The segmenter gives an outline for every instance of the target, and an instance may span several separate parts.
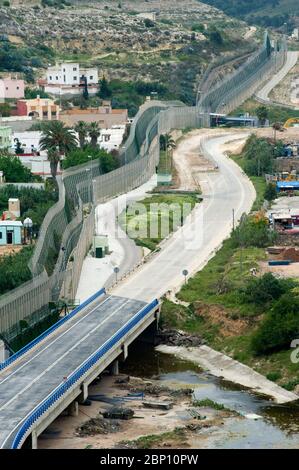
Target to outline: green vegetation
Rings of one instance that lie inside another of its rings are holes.
[[[124,212],[119,216],[119,223],[129,236],[134,237],[136,244],[147,248],[151,250],[155,250],[163,239],[182,225],[184,221],[199,200],[197,194],[186,195],[168,194],[154,195],[139,202],[130,204]]]
[[[266,107],[267,111],[267,115],[270,122],[272,124],[276,122],[280,122],[284,123],[290,118],[298,117],[298,111],[291,109],[286,108],[278,105],[267,105]],[[250,99],[245,102],[232,113],[235,116],[239,116],[248,113],[251,115],[257,115],[257,109],[260,108],[260,103],[254,99]]]
[[[9,42],[6,36],[2,36],[0,40],[0,71],[10,71],[23,73],[25,78],[29,82],[34,82],[35,75],[34,74],[34,68],[46,67],[48,62],[54,57],[54,51],[48,47],[38,42],[33,46],[29,47],[25,46],[17,46]]]
[[[5,181],[8,183],[29,182],[34,181],[36,178],[32,175],[30,170],[24,166],[18,157],[9,156],[4,154],[0,154],[0,169],[3,173],[5,177]]]
[[[283,27],[284,23],[288,23],[290,29],[294,24],[292,16],[299,13],[299,9],[297,0],[265,0],[261,1],[255,0],[247,1],[249,0],[226,0],[224,3],[223,0],[204,0],[205,3],[224,11],[227,15],[246,20],[247,22],[260,25],[264,27]]]
[[[0,258],[0,295],[1,295],[14,289],[22,284],[27,281],[31,279],[31,272],[28,266],[28,263],[32,255],[33,247],[24,247],[20,252],[12,254],[6,255]]]
[[[104,90],[105,90],[104,97],[102,92],[103,82],[101,85],[99,96],[104,98],[108,97],[111,98],[113,108],[118,108],[122,109],[127,108],[131,118],[136,114],[140,106],[144,101],[146,96],[151,96],[151,93],[157,93],[158,99],[173,99],[176,97],[168,91],[166,87],[158,82],[148,82],[136,81],[138,82],[125,81],[118,79],[113,79],[108,83],[106,82]]]
[[[298,376],[299,366],[290,362],[290,342],[299,335],[298,307],[299,301],[297,294],[298,286],[296,281],[276,278],[271,274],[266,274],[260,277],[252,277],[250,270],[259,267],[259,262],[266,259],[264,248],[274,242],[273,235],[263,217],[253,214],[243,218],[241,223],[232,234],[230,239],[225,240],[222,247],[203,270],[190,279],[177,296],[181,301],[189,303],[188,307],[165,300],[162,306],[162,326],[176,328],[201,336],[213,347],[230,355],[235,359],[245,363],[289,389],[293,389],[299,382]],[[272,141],[250,137],[242,154],[232,157],[243,169],[252,170],[248,163],[259,148],[266,154],[273,145]],[[257,198],[254,206],[255,210],[261,209],[265,193],[271,196],[272,192],[266,185],[264,176],[250,176],[257,191]],[[281,375],[276,375],[278,369]]]
[[[266,313],[264,320],[259,326],[257,330],[253,335],[252,340],[252,349],[258,354],[268,354],[274,351],[278,351],[284,349],[288,349],[293,339],[298,337],[299,333],[299,318],[298,314],[299,304],[299,298],[293,293],[289,292],[281,296],[279,300],[275,303],[270,311]]]
[[[33,220],[33,231],[37,232],[42,223],[45,216],[48,210],[57,200],[57,194],[49,184],[47,185],[46,190],[31,188],[18,188],[12,185],[8,185],[0,189],[0,212],[2,212],[8,208],[8,198],[20,198],[21,214],[22,219],[29,217]]]
[[[95,149],[90,146],[88,146],[83,149],[77,148],[67,153],[66,157],[62,162],[64,170],[65,169],[88,162],[91,159],[88,157],[92,156],[92,160],[99,160],[99,166],[101,173],[106,173],[111,171],[115,169],[119,166],[119,162],[117,158],[114,154],[108,153],[105,150],[97,148]]]
[[[143,436],[135,440],[129,441],[124,441],[120,444],[125,444],[127,448],[148,449],[161,447],[160,446],[167,441],[178,441],[181,445],[186,437],[185,429],[177,427],[173,431],[169,431],[164,433],[145,436]]]
[[[227,410],[227,408],[223,405],[216,402],[210,399],[204,399],[202,400],[196,400],[192,402],[193,406],[198,407],[207,407],[212,408],[216,410],[222,411],[223,410]]]

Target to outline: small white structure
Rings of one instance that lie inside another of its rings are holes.
[[[77,95],[81,93],[84,88],[84,83],[86,79],[89,94],[95,94],[98,90],[98,84],[99,78],[98,73],[98,69],[96,68],[85,69],[80,67],[79,63],[60,63],[62,64],[57,64],[53,67],[49,67],[47,71],[45,90],[48,93],[56,95]]]
[[[104,149],[109,152],[113,150],[118,150],[122,143],[125,132],[126,126],[124,125],[120,125],[118,126],[114,126],[113,125],[111,129],[106,129],[101,131],[101,134],[99,140],[100,147]]]

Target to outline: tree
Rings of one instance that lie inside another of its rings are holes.
[[[51,174],[54,180],[56,179],[57,173],[58,165],[61,159],[61,156],[59,151],[56,146],[55,148],[52,148],[48,149],[48,160],[50,163]]]
[[[295,287],[295,283],[291,280],[283,279],[278,279],[270,273],[266,273],[261,277],[257,278],[253,278],[249,280],[243,292],[244,300],[249,303],[253,303],[257,305],[264,306],[264,305],[279,299],[283,295]]]
[[[291,340],[298,338],[299,330],[299,317],[298,313],[299,309],[299,298],[292,292],[288,292],[281,297],[274,305],[271,311],[267,315],[252,338],[251,345],[254,351],[258,354],[268,354],[272,352],[281,350],[290,347]]]
[[[64,123],[60,121],[50,121],[45,127],[42,132],[42,135],[40,141],[40,149],[48,151],[49,150],[58,149],[60,154],[66,153],[71,150],[77,147],[77,139],[72,130],[66,127]]]
[[[89,128],[89,136],[91,140],[91,146],[94,148],[96,148],[98,139],[101,133],[99,126],[99,124],[96,120],[95,122],[90,123]]]
[[[267,201],[273,201],[277,196],[276,185],[272,183],[269,183],[266,188],[265,190],[264,197]]]
[[[174,140],[170,134],[165,134],[160,136],[160,149],[164,151],[169,150],[176,148],[176,144]]]
[[[86,137],[87,139],[89,128],[88,130],[88,125],[87,123],[83,121],[79,121],[74,127],[74,129],[78,134],[79,138],[80,148],[83,149],[86,143]]]
[[[269,112],[266,106],[259,106],[256,110],[256,114],[262,126],[264,126],[266,121],[267,120],[269,116]]]
[[[29,169],[24,166],[18,157],[0,155],[0,169],[3,173],[5,177],[6,182],[29,182],[33,180],[33,177]]]
[[[111,97],[112,95],[112,93],[107,80],[105,76],[103,76],[103,77],[99,82],[100,89],[98,93],[99,97],[103,99],[106,99]]]

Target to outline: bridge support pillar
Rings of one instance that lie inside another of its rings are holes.
[[[88,396],[88,385],[86,383],[82,383],[81,390],[82,388],[82,391],[78,398],[79,405],[85,402],[87,400]]]
[[[37,435],[36,431],[32,431],[31,436],[31,443],[32,449],[38,449],[37,439]]]
[[[116,360],[111,364],[111,375],[119,375],[119,362],[120,361]]]
[[[78,406],[78,401],[75,400],[68,406],[67,411],[68,415],[74,417],[78,416],[79,407]]]
[[[122,361],[125,361],[127,359],[128,355],[128,346],[127,344],[123,344],[123,346]]]

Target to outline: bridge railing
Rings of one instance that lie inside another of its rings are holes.
[[[29,343],[13,355],[8,359],[0,364],[0,371],[8,367],[18,359],[36,346],[56,330],[71,319],[80,312],[91,303],[98,298],[106,293],[105,289],[101,289],[88,299],[77,307],[72,312],[61,319],[43,333]]]
[[[50,394],[50,396],[39,405],[36,408],[25,421],[20,428],[14,438],[10,448],[16,449],[20,447],[31,430],[33,426],[41,417],[47,411],[70,390],[76,385],[78,381],[84,377],[96,364],[106,354],[114,347],[143,319],[155,309],[159,304],[158,300],[154,300],[154,301],[142,309],[117,332],[107,341],[87,360]]]

